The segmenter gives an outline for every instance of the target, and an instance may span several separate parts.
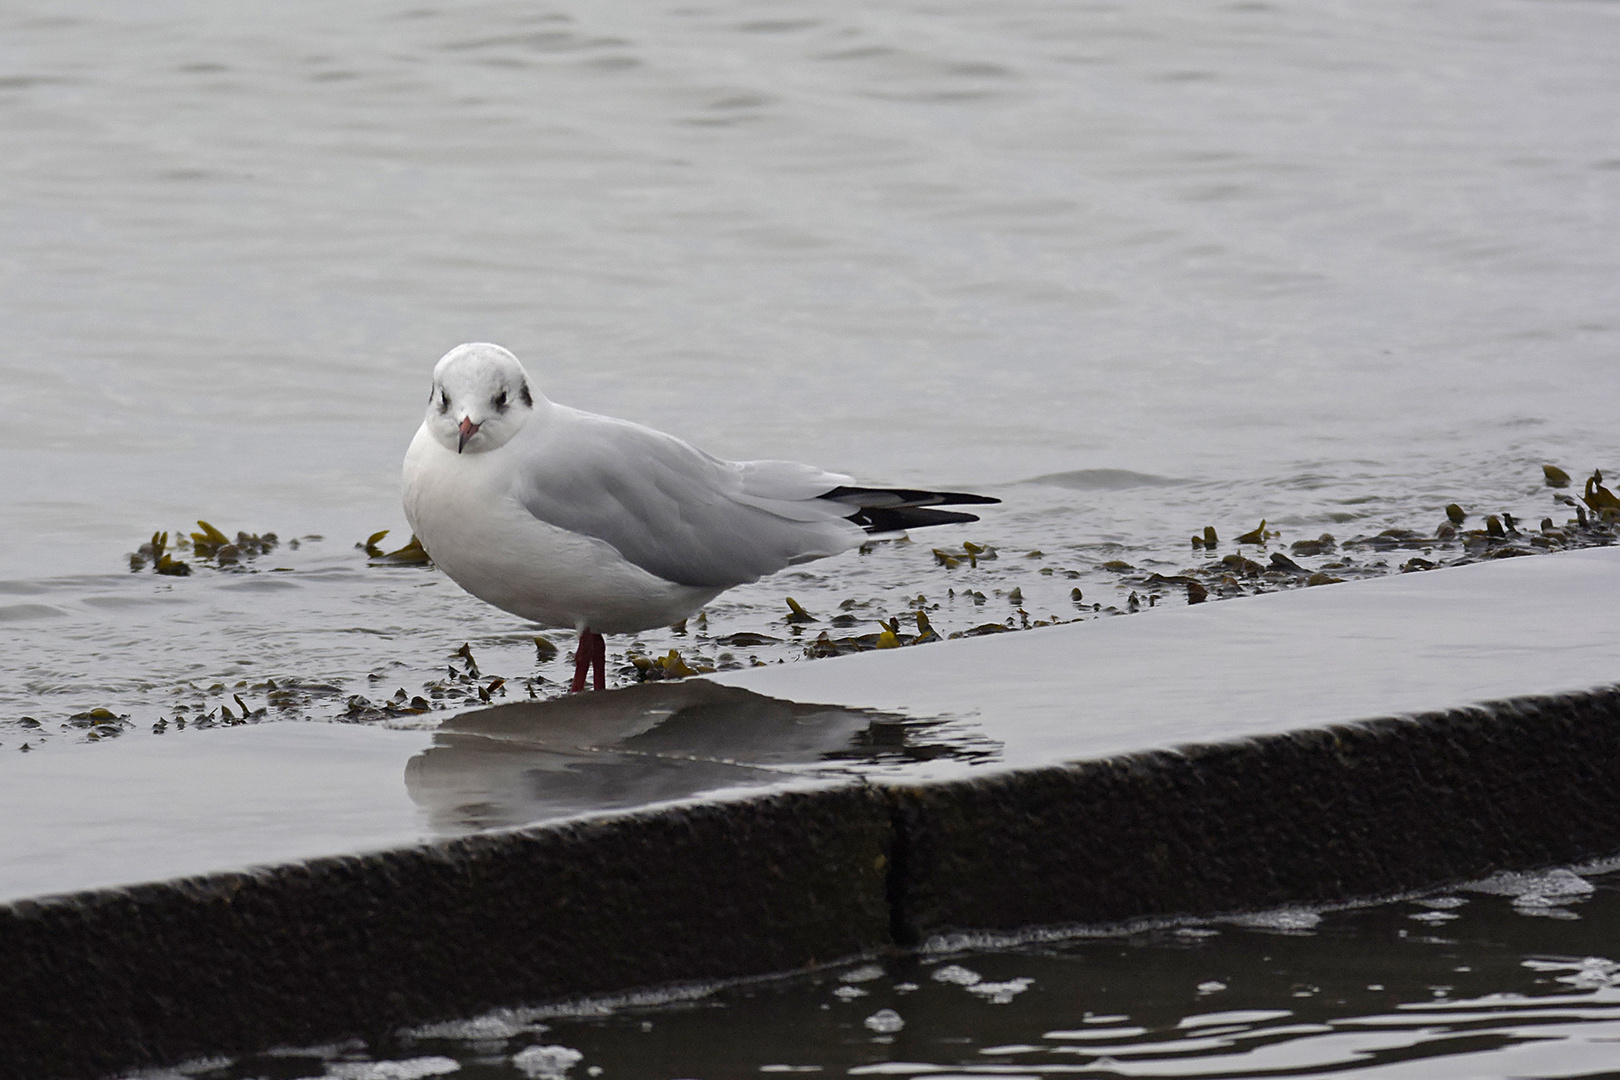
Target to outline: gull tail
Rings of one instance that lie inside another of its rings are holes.
[[[845,517],[871,534],[892,533],[926,526],[979,521],[977,515],[934,508],[943,505],[979,505],[1000,503],[999,499],[967,493],[839,486],[818,497],[823,500],[844,504],[854,510]]]

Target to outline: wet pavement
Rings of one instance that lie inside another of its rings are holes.
[[[431,731],[397,731],[362,725],[291,723],[170,732],[161,739],[117,740],[94,748],[50,743],[30,753],[0,756],[0,897],[14,898],[407,845],[441,837],[666,804],[853,783],[958,778],[1514,697],[1593,688],[1620,680],[1620,615],[1603,599],[1620,589],[1620,551],[1596,549],[1256,597],[1002,636],[949,642],[463,712]]]

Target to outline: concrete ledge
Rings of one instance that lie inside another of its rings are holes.
[[[1154,916],[1212,914],[1373,896],[1620,851],[1620,688],[1605,689],[920,786],[851,784],[464,838],[398,851],[12,904],[0,909],[0,1078],[91,1077],[133,1065],[367,1033],[509,1005],[677,982],[765,974],[961,931],[1104,923]]]
[[[782,971],[878,948],[890,939],[886,886],[891,810],[876,791],[853,786],[466,838],[398,851],[17,903],[0,907],[0,1078],[94,1077],[129,1066],[175,1062],[191,1056],[322,1040],[481,1011],[501,1004],[594,994],[641,986]]]
[[[1154,916],[1211,914],[1384,895],[1467,880],[1501,868],[1532,868],[1620,852],[1620,689],[1606,688],[1588,693],[1524,699],[1399,719],[1385,719],[964,781],[893,789],[897,823],[892,917],[902,946],[962,930],[1012,931],[1032,926],[1107,923]]]

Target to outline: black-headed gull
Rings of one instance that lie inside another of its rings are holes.
[[[934,506],[999,502],[974,494],[854,487],[850,477],[787,461],[728,462],[706,454],[680,439],[643,426],[554,404],[535,390],[518,358],[500,346],[475,342],[451,350],[435,366],[429,408],[404,460],[404,512],[417,537],[435,564],[473,596],[543,625],[579,631],[573,691],[582,690],[590,668],[596,689],[605,688],[605,633],[637,632],[683,620],[723,591],[792,565],[853,549],[871,536],[920,526],[975,521],[975,516]]]

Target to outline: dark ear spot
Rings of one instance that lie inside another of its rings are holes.
[[[520,393],[520,397],[524,405],[532,408],[533,404],[532,396],[526,382],[521,386]]]

